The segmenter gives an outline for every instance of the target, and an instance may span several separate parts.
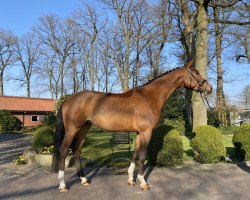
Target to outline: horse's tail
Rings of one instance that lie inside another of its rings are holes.
[[[54,172],[58,172],[59,168],[60,150],[61,145],[63,141],[65,134],[64,124],[63,122],[62,105],[61,105],[58,111],[56,123],[55,139],[54,143],[55,147],[55,152],[53,158],[52,171]]]

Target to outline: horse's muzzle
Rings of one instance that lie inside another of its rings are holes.
[[[204,93],[208,94],[207,95],[212,93],[212,86],[208,83],[207,83]]]

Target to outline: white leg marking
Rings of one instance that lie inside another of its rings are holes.
[[[66,186],[64,179],[64,171],[63,170],[59,170],[58,177],[58,179],[60,183],[59,189],[63,189],[67,187]]]
[[[87,178],[85,177],[80,177],[81,180],[81,184],[84,184],[88,182]]]
[[[137,177],[141,183],[140,186],[143,186],[147,184],[145,180],[143,175],[138,174]]]
[[[131,162],[129,169],[128,167],[128,172],[129,180],[133,180],[133,176],[135,167],[135,163]]]

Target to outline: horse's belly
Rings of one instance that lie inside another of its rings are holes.
[[[132,115],[124,114],[120,114],[116,113],[114,114],[99,114],[99,115],[94,117],[90,120],[92,124],[100,128],[110,131],[134,131],[133,117]]]

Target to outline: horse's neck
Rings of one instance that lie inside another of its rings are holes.
[[[181,69],[177,69],[177,70],[171,72],[153,81],[147,86],[149,94],[155,104],[154,107],[160,110],[166,102],[167,100],[173,92],[177,89],[181,87],[183,87],[183,75]]]

